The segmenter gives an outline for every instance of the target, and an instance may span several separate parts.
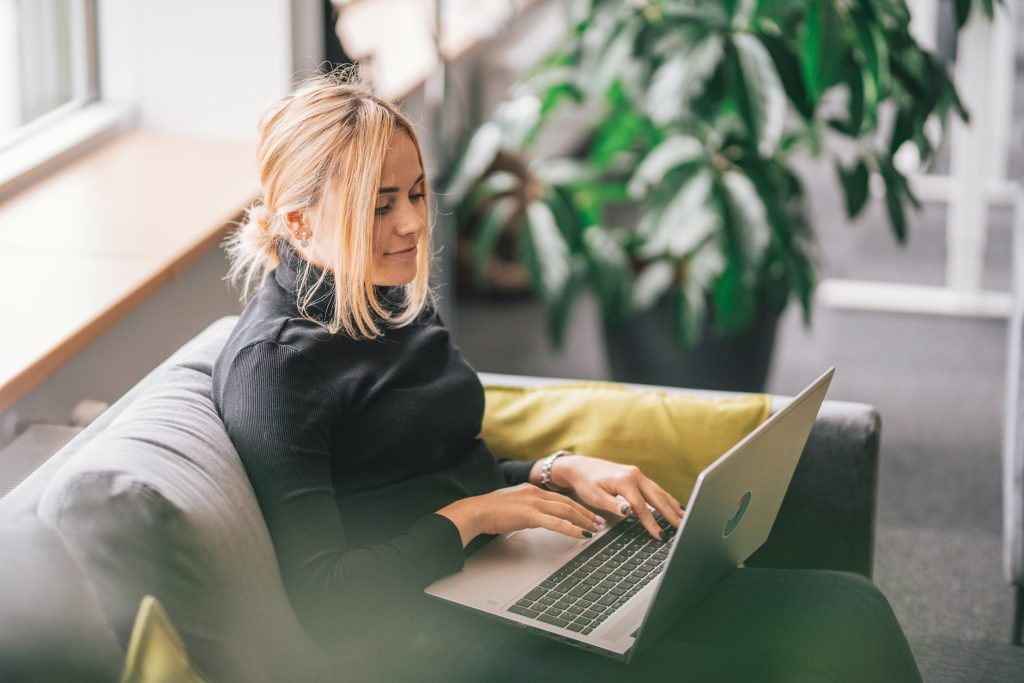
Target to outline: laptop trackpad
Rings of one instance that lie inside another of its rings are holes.
[[[544,557],[548,557],[553,554],[558,555],[567,555],[579,549],[586,542],[546,529],[525,529],[505,535],[503,539],[495,539],[508,545],[527,555],[536,555]]]
[[[528,529],[494,539],[469,558],[462,571],[439,580],[425,590],[429,594],[473,605],[492,607],[501,604],[547,577],[587,543],[544,529]]]

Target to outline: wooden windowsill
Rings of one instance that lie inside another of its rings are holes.
[[[0,203],[0,350],[0,411],[5,410],[208,251],[218,245],[241,210],[257,195],[254,144],[214,141],[134,130],[88,153],[56,173]]]

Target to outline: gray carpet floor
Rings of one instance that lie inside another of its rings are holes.
[[[793,395],[830,364],[838,367],[829,398],[867,402],[877,407],[883,420],[875,579],[891,603],[912,645],[926,682],[1024,681],[1024,648],[1009,645],[1013,590],[1003,580],[1001,565],[1001,449],[1007,333],[1006,320],[886,313],[828,308],[818,302],[810,329],[805,329],[794,306],[781,319],[768,391]],[[480,371],[601,379],[609,377],[594,301],[583,298],[575,307],[564,353],[556,353],[547,346],[543,310],[533,302],[460,301],[448,322],[466,358]],[[804,168],[826,276],[941,285],[945,277],[945,205],[933,203],[911,219],[910,241],[904,248],[894,244],[882,209],[876,202],[854,225],[845,221],[830,168]],[[1006,291],[1010,281],[1011,212],[1000,208],[990,215],[984,283],[987,288]],[[1016,88],[1011,176],[1020,179],[1024,166],[1024,87]],[[1018,82],[1024,80],[1024,65],[1018,59]]]

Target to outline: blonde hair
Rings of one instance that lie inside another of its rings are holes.
[[[404,301],[394,313],[384,309],[375,294],[372,276],[377,257],[374,251],[375,207],[383,164],[394,137],[402,132],[410,137],[424,168],[418,135],[409,119],[393,104],[375,95],[353,66],[305,79],[292,93],[269,106],[259,117],[257,157],[262,198],[249,208],[235,232],[224,242],[231,265],[227,277],[240,290],[243,303],[253,296],[279,261],[277,244],[289,238],[284,218],[290,212],[301,210],[324,249],[326,263],[314,282],[308,262],[297,278],[297,307],[301,315],[326,327],[333,334],[341,330],[357,339],[375,339],[383,334],[374,314],[396,328],[414,322],[426,306],[437,302],[429,281],[432,255],[429,226],[418,242],[417,275],[403,287]],[[315,319],[307,309],[318,289],[330,275],[334,278],[334,310],[330,320]],[[429,217],[432,205],[428,186],[425,199]]]

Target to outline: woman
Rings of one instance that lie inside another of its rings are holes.
[[[463,360],[437,315],[430,285],[430,193],[415,128],[395,106],[378,98],[351,73],[313,77],[266,111],[260,121],[258,156],[263,196],[228,243],[232,273],[249,302],[214,368],[214,400],[245,466],[270,532],[290,599],[308,631],[349,666],[362,667],[354,678],[465,680],[508,677],[618,679],[676,671],[695,678],[757,672],[758,677],[839,674],[856,681],[861,673],[887,672],[892,680],[918,680],[912,657],[884,599],[865,582],[837,574],[743,570],[717,590],[674,631],[628,667],[434,603],[421,592],[428,583],[461,568],[466,553],[493,535],[539,526],[576,538],[590,537],[605,520],[560,491],[571,490],[592,508],[636,516],[652,536],[663,533],[647,504],[677,528],[684,514],[679,502],[635,468],[564,452],[529,462],[497,461],[479,437],[484,393],[474,370]],[[821,656],[823,632],[843,649],[869,647],[880,668],[864,667],[864,656]],[[850,627],[879,634],[848,639],[850,629],[820,629],[837,608],[852,614]],[[745,623],[715,623],[744,613]]]

